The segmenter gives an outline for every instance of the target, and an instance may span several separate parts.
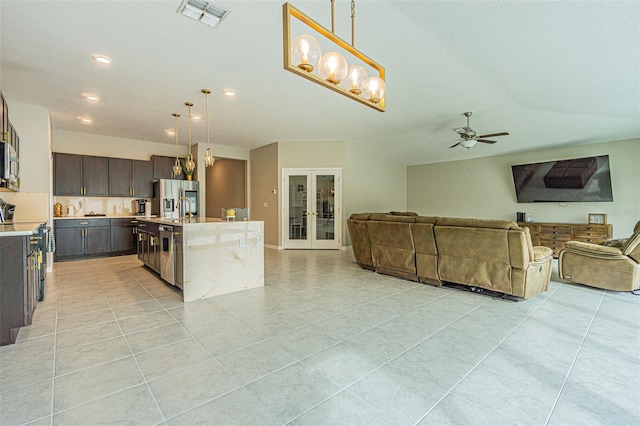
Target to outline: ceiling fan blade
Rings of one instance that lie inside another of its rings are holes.
[[[499,133],[489,134],[478,136],[480,138],[490,137],[503,136],[509,135],[510,134],[506,132],[503,132]]]
[[[449,147],[449,148],[453,148],[459,145],[460,145],[461,142],[459,142],[455,144]]]
[[[488,143],[488,144],[492,144],[496,143],[496,141],[483,139],[476,139],[477,142]]]

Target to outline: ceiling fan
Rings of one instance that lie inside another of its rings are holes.
[[[452,129],[459,134],[462,140],[459,141],[455,144],[448,148],[452,148],[460,145],[466,148],[470,148],[474,146],[478,142],[490,144],[497,143],[493,140],[483,139],[489,137],[505,136],[510,134],[506,132],[495,133],[477,136],[476,131],[472,129],[469,125],[469,118],[472,114],[472,112],[465,112],[464,114],[467,118],[467,126]]]

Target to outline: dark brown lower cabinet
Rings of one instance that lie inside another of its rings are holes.
[[[137,230],[138,220],[136,219],[124,218],[122,219],[111,219],[110,236],[110,253],[116,255],[137,254]]]
[[[56,249],[54,257],[56,261],[76,259],[90,257],[97,257],[108,256],[110,253],[110,219],[60,219],[55,221],[55,233]]]
[[[0,238],[0,345],[5,345],[15,343],[19,328],[32,323],[32,316],[36,307],[38,294],[37,287],[40,283],[37,270],[38,265],[31,249],[30,236],[7,236]]]

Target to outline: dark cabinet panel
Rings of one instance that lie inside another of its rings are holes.
[[[172,169],[175,163],[175,157],[159,156],[153,155],[151,160],[153,164],[153,179],[184,179],[185,177],[184,171],[179,176],[175,176]],[[185,159],[180,159],[183,161]]]
[[[133,160],[131,162],[131,186],[133,191],[132,195],[138,198],[151,198],[153,194],[153,166],[151,161]]]
[[[121,159],[117,158],[109,158],[109,196],[152,198],[152,184],[153,178],[152,165],[151,161]]]
[[[84,191],[84,195],[95,196],[108,196],[108,170],[109,172],[108,158],[104,157],[83,156],[83,171]]]
[[[25,318],[25,301],[28,294],[28,275],[29,267],[28,262],[29,238],[21,236],[0,237],[0,345],[7,345],[15,342],[19,327],[26,325]]]
[[[0,140],[7,141],[7,136],[6,132],[8,131],[8,109],[5,98],[0,91],[0,109],[1,107],[0,114]]]
[[[109,158],[109,196],[116,196],[127,197],[132,196],[131,189],[131,160],[115,158]]]
[[[110,236],[110,227],[97,227],[93,228],[85,228],[85,253],[88,255],[107,254],[110,250],[110,246],[109,242]]]
[[[54,156],[54,195],[81,195],[83,187],[82,174],[83,168],[81,155],[56,153]]]
[[[60,228],[56,227],[55,231],[56,249],[55,254],[56,260],[61,260],[67,258],[76,258],[84,256],[84,237],[83,228]]]
[[[59,219],[54,221],[56,245],[55,261],[76,259],[94,256],[103,256],[109,254],[110,246],[110,219]]]
[[[78,195],[101,196],[108,196],[108,158],[104,157],[85,156],[73,154],[68,154],[56,153],[54,156],[54,195],[63,195],[74,196]]]
[[[134,219],[111,219],[111,239],[110,252],[113,254],[135,254],[137,251],[137,227],[138,221]]]

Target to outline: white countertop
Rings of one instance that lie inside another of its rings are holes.
[[[39,226],[46,223],[46,219],[42,221],[16,222],[12,223],[0,223],[0,237],[9,236],[23,236],[30,235],[37,230]]]
[[[110,219],[114,218],[116,219],[120,218],[124,219],[128,218],[145,219],[152,219],[156,216],[129,215],[117,215],[95,216],[86,216],[81,215],[77,216],[68,216],[54,217],[54,220],[77,219]]]
[[[210,218],[194,217],[191,221],[168,218],[139,217],[140,220],[158,223],[163,224],[172,224],[177,226],[198,224],[213,223],[223,223],[236,224],[240,223],[257,222],[255,221],[229,221],[223,220],[219,218]]]

